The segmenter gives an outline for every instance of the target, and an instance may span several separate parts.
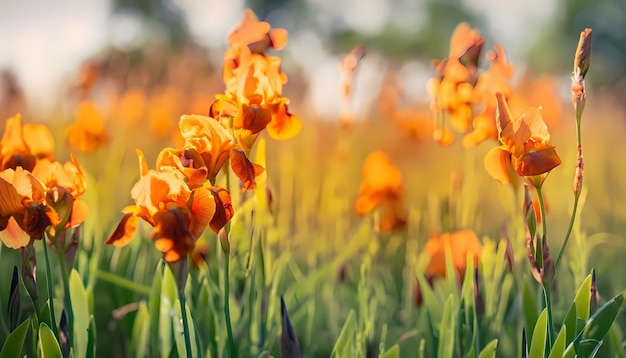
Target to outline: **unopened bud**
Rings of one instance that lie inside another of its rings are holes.
[[[574,59],[574,75],[575,77],[579,75],[580,77],[584,78],[586,74],[590,64],[591,40],[591,35],[592,31],[590,28],[586,28],[585,30],[580,33],[580,36]]]
[[[228,235],[226,231],[225,231],[223,227],[218,233],[218,237],[219,241],[224,253],[228,256],[230,252],[230,245]]]
[[[595,269],[592,269],[592,276],[590,292],[590,306],[592,310],[595,310],[597,306],[599,299],[599,293],[597,287],[596,276]]]

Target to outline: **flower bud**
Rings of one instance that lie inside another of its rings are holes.
[[[584,79],[590,64],[591,40],[591,35],[592,31],[590,28],[586,28],[585,30],[580,33],[580,36],[574,59],[574,76],[578,75]]]

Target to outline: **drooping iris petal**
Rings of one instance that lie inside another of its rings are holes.
[[[509,169],[511,166],[511,154],[505,150],[500,147],[492,148],[485,156],[484,161],[484,166],[488,173],[497,181],[501,184],[506,184],[510,182],[509,173]]]
[[[217,185],[210,189],[213,196],[216,207],[215,213],[209,224],[210,227],[216,234],[230,221],[234,214],[234,210],[230,194],[227,190]]]
[[[7,225],[5,229],[0,232],[0,240],[9,248],[14,249],[18,249],[27,245],[30,241],[30,236],[23,230],[19,226],[14,217],[10,217]]]
[[[193,238],[197,239],[203,232],[216,213],[216,202],[210,190],[200,186],[193,191],[190,210],[191,210],[191,221],[189,230]]]
[[[127,245],[132,239],[136,231],[137,226],[138,222],[138,217],[134,215],[135,214],[131,212],[124,214],[114,231],[106,241],[105,244],[111,244],[117,247],[123,247]]]
[[[249,160],[241,148],[233,148],[230,152],[230,156],[231,166],[235,175],[239,178],[243,185],[242,191],[254,189],[257,187],[256,178],[263,173],[265,169],[259,165],[251,162]]]

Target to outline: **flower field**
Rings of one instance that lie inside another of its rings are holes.
[[[369,108],[357,108],[356,94],[361,66],[368,61],[368,48],[357,43],[336,62],[340,80],[336,89],[338,119],[317,118],[303,102],[301,75],[284,64],[283,49],[291,45],[287,31],[259,18],[248,8],[225,40],[228,44],[219,68],[212,68],[198,47],[190,46],[178,51],[156,48],[135,52],[115,50],[83,63],[48,119],[32,114],[17,91],[6,90],[0,108],[0,236],[0,357],[626,357],[625,275],[626,189],[621,180],[626,164],[619,153],[625,149],[626,113],[617,93],[584,84],[594,66],[593,29],[581,29],[578,45],[570,50],[573,66],[556,74],[536,75],[507,59],[506,44],[488,44],[480,30],[462,22],[451,32],[445,58],[433,60],[429,79],[421,85],[429,97],[416,102],[407,97],[401,72],[388,68]],[[556,78],[564,73],[572,78],[566,84]]]

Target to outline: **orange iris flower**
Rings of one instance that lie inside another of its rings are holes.
[[[101,112],[93,101],[83,101],[78,106],[76,110],[76,120],[67,130],[66,135],[66,139],[69,145],[76,150],[85,153],[92,152],[99,148],[107,142],[107,134],[105,128],[104,118]]]
[[[216,119],[209,117],[197,115],[183,115],[179,123],[182,137],[185,139],[185,149],[197,152],[204,164],[195,163],[196,167],[206,166],[207,170],[207,179],[213,182],[226,161],[230,157],[230,164],[235,174],[241,181],[243,185],[242,191],[256,188],[256,182],[264,171],[264,167],[250,162],[241,146],[233,143],[233,136]]]
[[[467,254],[470,253],[474,259],[475,266],[477,264],[482,250],[482,246],[476,234],[471,229],[464,229],[459,231],[432,236],[425,245],[425,250],[431,258],[426,269],[426,277],[446,277],[446,250],[449,250],[454,268],[459,277],[464,277],[466,266]]]
[[[394,230],[404,228],[406,224],[406,220],[403,207],[404,189],[402,181],[402,174],[398,168],[392,163],[388,155],[382,151],[376,151],[369,154],[364,161],[363,170],[363,179],[355,205],[355,210],[358,215],[364,215],[379,207],[383,210],[380,221],[380,228],[386,231]]]
[[[299,133],[301,129],[301,122],[298,117],[288,112],[287,105],[290,101],[282,96],[282,87],[287,81],[287,76],[281,71],[281,58],[266,55],[265,51],[269,48],[279,49],[285,46],[287,42],[287,32],[283,29],[272,29],[267,22],[260,22],[249,8],[245,13],[244,21],[230,34],[228,39],[231,47],[225,54],[225,59],[223,69],[223,79],[226,86],[226,95],[237,102],[251,108],[263,108],[271,111],[271,123],[262,125],[267,127],[269,135],[276,139],[290,139]]]
[[[32,240],[40,240],[43,236],[45,229],[51,225],[57,225],[61,220],[54,210],[45,205],[46,187],[33,174],[21,167],[15,169],[6,169],[0,173],[0,238],[7,247],[15,249],[26,246]]]
[[[450,44],[450,53],[448,58],[440,61],[434,61],[436,77],[430,80],[427,85],[428,92],[433,100],[431,107],[437,123],[432,137],[443,145],[451,145],[454,141],[454,135],[444,124],[443,116],[447,115],[449,123],[458,132],[465,133],[471,129],[472,123],[472,102],[474,87],[478,78],[478,61],[483,44],[483,39],[479,32],[470,28],[466,23],[462,23],[457,26],[452,36]]]
[[[53,208],[63,220],[62,220],[63,228],[76,227],[83,223],[88,214],[88,208],[86,202],[79,199],[86,191],[86,177],[75,156],[71,154],[71,161],[63,164],[46,159],[38,161],[32,173],[36,177],[43,182],[47,188],[47,204]]]
[[[43,125],[27,124],[23,125],[20,113],[7,119],[3,136],[0,142],[0,171],[10,168],[15,169],[19,166],[29,171],[33,169],[38,158],[52,158],[54,150],[54,138],[48,129]]]
[[[504,97],[502,93],[497,93],[496,124],[499,131],[501,146],[494,148],[487,153],[484,160],[484,165],[489,174],[501,184],[505,184],[511,181],[511,171],[522,177],[536,176],[547,173],[562,162],[556,152],[555,147],[548,145],[550,135],[541,115],[542,109],[532,107],[514,121]]]
[[[186,185],[184,175],[175,168],[165,166],[155,170],[149,170],[142,152],[137,150],[140,166],[140,178],[131,191],[131,196],[137,203],[124,209],[124,215],[117,227],[106,243],[121,247],[127,245],[133,237],[136,230],[138,218],[142,219],[154,227],[151,238],[155,243],[156,248],[163,253],[163,257],[166,262],[173,262],[178,261],[185,257],[193,250],[195,242],[212,219],[216,210],[216,204],[213,195],[209,189],[203,187],[199,187],[192,190]]]
[[[495,93],[501,92],[508,99],[512,94],[512,90],[508,82],[513,77],[514,67],[507,60],[506,53],[501,45],[496,44],[493,51],[487,51],[487,58],[490,62],[489,70],[481,74],[477,82],[474,92],[475,97],[474,102],[482,104],[482,111],[474,117],[473,124],[473,130],[464,136],[462,145],[466,148],[475,146],[485,140],[490,139],[497,140],[498,136],[498,130],[495,123],[496,100]]]

